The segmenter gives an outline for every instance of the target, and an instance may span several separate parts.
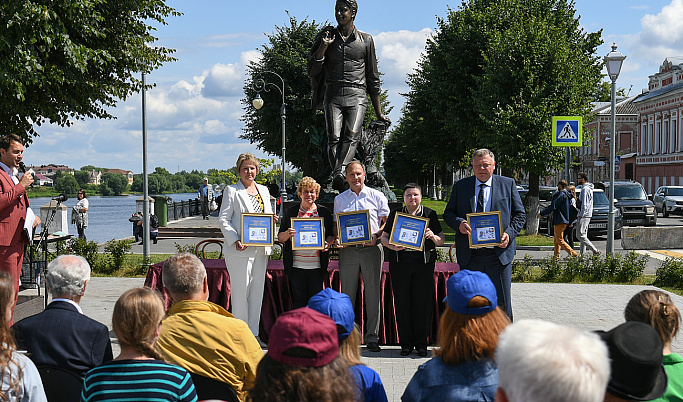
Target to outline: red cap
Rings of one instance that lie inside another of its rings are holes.
[[[337,329],[335,322],[329,317],[310,308],[304,307],[286,312],[279,316],[272,328],[269,336],[268,355],[278,362],[297,366],[312,367],[322,367],[332,362],[338,355],[339,351]],[[304,348],[314,353],[312,357],[291,356],[284,353],[291,348]]]

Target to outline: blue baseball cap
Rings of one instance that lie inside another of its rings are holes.
[[[447,302],[450,309],[457,313],[469,315],[478,315],[487,313],[493,311],[497,306],[497,295],[495,287],[488,276],[484,272],[465,270],[461,270],[449,278],[447,282],[447,296],[443,301]],[[487,299],[491,303],[487,306],[479,307],[468,307],[468,304],[474,296],[481,296]]]
[[[336,291],[330,288],[325,288],[309,299],[308,307],[316,311],[331,317],[338,327],[338,340],[346,339],[354,329],[355,325],[355,317],[353,305],[348,295]],[[343,330],[339,328],[341,326]]]

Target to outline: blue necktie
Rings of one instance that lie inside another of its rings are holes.
[[[484,212],[484,189],[487,185],[483,183],[478,186],[480,187],[477,202],[477,206],[476,211],[477,213]]]

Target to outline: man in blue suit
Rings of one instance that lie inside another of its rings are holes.
[[[493,174],[495,170],[495,156],[489,149],[480,149],[474,152],[472,164],[475,175],[460,180],[454,184],[451,196],[443,216],[446,223],[455,230],[456,256],[461,269],[481,271],[487,274],[495,285],[498,298],[498,304],[512,320],[511,291],[511,265],[516,252],[516,237],[524,226],[526,219],[525,210],[513,179]],[[478,212],[492,212],[501,211],[501,243],[495,247],[470,249],[468,237],[473,231],[467,222],[467,214]]]
[[[90,266],[83,257],[71,255],[63,255],[50,262],[46,279],[53,299],[44,311],[38,314],[24,319],[16,323],[12,327],[19,350],[25,350],[36,366],[57,367],[73,371],[83,377],[88,370],[113,359],[108,327],[84,315],[79,305],[90,277]]]

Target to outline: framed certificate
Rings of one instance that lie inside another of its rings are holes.
[[[344,246],[366,243],[370,242],[372,238],[369,210],[361,210],[359,211],[336,213],[338,236],[340,244]]]
[[[293,218],[291,220],[291,227],[296,230],[296,234],[292,238],[292,250],[323,250],[325,236],[323,218]]]
[[[240,240],[243,245],[248,246],[273,246],[274,242],[274,216],[271,214],[247,213],[241,213],[241,233]]]
[[[411,215],[397,212],[394,220],[389,239],[389,244],[400,246],[411,249],[422,251],[424,247],[425,236],[424,235],[429,223],[429,219],[427,218]]]
[[[492,211],[490,212],[466,214],[467,222],[471,228],[472,232],[469,238],[469,248],[478,248],[496,246],[500,244],[502,232],[501,230],[502,224],[500,211]]]

